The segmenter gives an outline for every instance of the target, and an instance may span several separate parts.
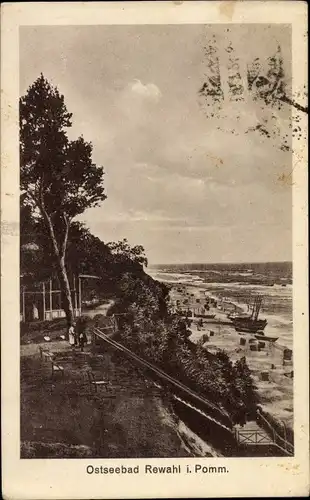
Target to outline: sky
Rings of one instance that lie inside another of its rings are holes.
[[[150,264],[171,263],[248,262],[292,260],[292,187],[282,179],[291,172],[292,153],[280,149],[279,133],[269,138],[248,130],[261,123],[277,128],[282,135],[288,134],[289,108],[282,110],[273,118],[269,109],[247,96],[244,102],[235,102],[226,98],[221,112],[214,106],[214,113],[206,112],[206,103],[198,94],[206,74],[205,45],[212,36],[218,47],[222,74],[227,72],[226,47],[232,43],[242,68],[257,57],[267,60],[280,43],[286,72],[290,72],[290,32],[287,26],[275,25],[230,25],[228,33],[225,25],[135,25],[129,26],[59,26],[21,27],[20,32],[20,91],[22,96],[41,73],[64,94],[68,110],[74,114],[70,137],[82,136],[93,143],[93,160],[104,167],[107,198],[100,207],[89,209],[80,218],[92,232],[106,242],[127,238],[131,245],[143,244]]]

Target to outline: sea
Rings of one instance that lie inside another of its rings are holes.
[[[289,348],[293,349],[293,305],[292,262],[265,262],[267,263],[209,264],[175,264],[150,266],[147,273],[157,280],[169,284],[178,284],[194,286],[209,292],[212,296],[225,301],[230,302],[247,311],[257,295],[263,296],[263,301],[260,313],[260,318],[266,318],[268,322],[264,334],[279,337],[277,343]]]

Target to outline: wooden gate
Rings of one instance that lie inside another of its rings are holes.
[[[258,445],[269,444],[273,443],[272,439],[262,430],[257,430],[255,429],[251,430],[247,429],[249,430],[237,430],[236,433],[236,437],[239,445]]]

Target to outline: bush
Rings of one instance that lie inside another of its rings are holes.
[[[188,318],[182,318],[177,314],[169,314],[165,306],[166,302],[166,291],[150,278],[144,279],[128,273],[123,279],[119,289],[119,296],[111,312],[124,313],[118,321],[121,342],[141,356],[160,366],[166,371],[226,411],[236,423],[244,421],[245,415],[253,412],[256,407],[257,397],[250,371],[244,358],[233,365],[227,354],[221,352],[216,355],[210,353],[200,345],[196,345],[188,340],[189,332],[187,325]],[[97,315],[94,319],[97,324],[101,315]]]

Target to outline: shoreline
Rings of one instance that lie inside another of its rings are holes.
[[[196,344],[203,336],[207,339],[203,346],[211,352],[215,352],[219,350],[225,350],[234,363],[244,355],[251,371],[261,402],[261,407],[276,419],[293,430],[293,379],[289,376],[293,369],[293,364],[289,362],[283,365],[283,352],[286,346],[280,343],[280,339],[274,343],[265,341],[262,349],[255,351],[251,351],[249,340],[255,338],[250,334],[239,334],[229,322],[226,315],[228,311],[222,307],[224,302],[217,297],[217,307],[211,307],[208,313],[217,315],[213,320],[203,320],[203,326],[198,326],[198,318],[191,318],[191,335],[189,339]],[[184,309],[192,310],[200,306],[207,297],[216,297],[214,290],[210,293],[198,284],[170,283],[170,289],[169,293],[171,306],[175,305],[177,300],[184,305]],[[229,301],[232,308],[235,302]],[[245,340],[245,345],[240,344]],[[237,303],[237,307],[241,305]]]
[[[189,279],[183,280],[184,275],[178,274],[181,280],[159,279],[158,275],[165,274],[169,275],[169,273],[150,272],[150,276],[154,279],[163,283],[172,289],[185,287],[192,289],[192,292],[197,293],[199,298],[203,293],[206,297],[213,298],[219,302],[225,303],[229,307],[233,307],[234,312],[248,312],[247,303],[241,300],[245,296],[266,295],[268,299],[272,298],[267,294],[271,291],[279,292],[284,290],[291,295],[292,289],[292,285],[287,285],[284,289],[281,285],[269,286],[254,285],[247,283],[211,282],[197,281]],[[267,335],[279,337],[277,344],[289,349],[293,349],[293,342],[292,313],[290,314],[286,311],[283,313],[274,313],[270,310],[266,310],[263,302],[261,316],[267,319]],[[227,287],[227,298],[222,292]],[[292,300],[292,297],[286,297],[284,299]]]

